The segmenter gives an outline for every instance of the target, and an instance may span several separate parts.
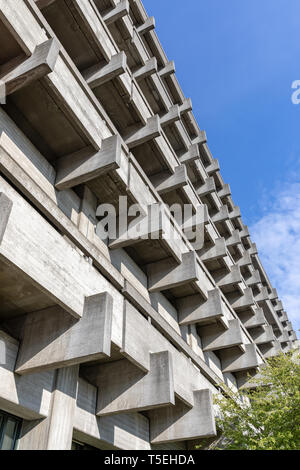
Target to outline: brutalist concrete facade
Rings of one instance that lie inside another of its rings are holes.
[[[296,335],[280,301],[265,272],[238,207],[233,202],[229,185],[223,182],[218,162],[210,153],[205,132],[200,130],[193,116],[191,100],[184,97],[176,78],[174,63],[168,60],[155,33],[155,21],[147,15],[140,0],[0,0],[0,78],[5,100],[0,110],[0,411],[19,418],[19,449],[71,449],[72,441],[102,449],[188,449],[200,439],[216,435],[213,399],[224,383],[236,389],[247,385],[247,373],[255,375],[266,358],[297,345]],[[108,203],[118,210],[120,196],[149,209],[156,204],[164,208],[156,222],[157,239],[116,237],[104,241],[98,236],[99,206]],[[198,244],[189,239],[186,232],[163,203],[192,206],[190,229],[197,231],[196,214],[205,238]],[[172,225],[178,236],[176,242],[164,236],[166,223]]]

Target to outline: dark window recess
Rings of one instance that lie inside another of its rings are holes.
[[[21,419],[7,413],[0,411],[0,450],[15,450],[17,442],[19,437],[20,429],[22,421]]]
[[[72,442],[72,446],[71,450],[93,450],[100,451],[100,449],[94,447],[74,440]]]

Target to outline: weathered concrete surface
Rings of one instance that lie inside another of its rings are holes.
[[[109,294],[105,293],[86,298],[83,315],[80,321],[75,321],[59,307],[54,307],[38,312],[34,312],[26,316],[21,345],[16,367],[16,372],[20,374],[36,372],[42,370],[59,368],[91,361],[110,356],[111,344],[112,314],[112,299]]]
[[[44,420],[24,422],[22,427],[19,448],[29,450],[70,450],[72,441],[74,417],[75,412],[78,376],[78,366],[74,366],[68,368],[60,369],[56,374],[55,386],[52,395],[51,411],[48,417]]]
[[[179,325],[199,324],[206,324],[213,323],[217,320],[220,320],[226,329],[228,326],[228,321],[225,315],[223,303],[221,299],[220,290],[215,289],[208,292],[208,296],[207,300],[203,302],[201,296],[197,295],[185,297],[177,301],[178,315]]]
[[[210,351],[219,350],[236,346],[243,346],[243,341],[241,328],[239,320],[235,319],[236,320],[229,320],[228,325],[228,329],[224,331],[223,327],[219,325],[211,325],[199,328],[198,331],[202,341],[202,345],[203,351]]]
[[[141,411],[163,406],[175,404],[174,383],[171,353],[169,351],[150,354],[150,370],[146,374],[133,364],[126,359],[98,366],[91,367],[85,371],[85,375],[91,382],[96,384],[98,388],[98,395],[96,413],[98,416],[102,416],[125,412]]]
[[[193,408],[189,409],[182,403],[178,403],[174,406],[160,409],[149,412],[150,426],[150,439],[152,443],[162,443],[186,440],[216,436],[216,431],[212,407],[212,393],[208,390],[193,391],[194,399],[194,404]]]
[[[49,412],[54,378],[54,372],[50,371],[33,374],[23,377],[14,374],[15,365],[19,348],[19,342],[0,329],[0,348],[1,352],[0,375],[0,408],[8,412],[16,415],[28,420],[39,419],[47,416]]]
[[[100,417],[96,416],[97,388],[79,377],[78,385],[77,404],[75,413],[74,430],[74,437],[80,441],[101,449],[144,450],[150,450],[149,420],[140,413],[116,414],[104,417]]]
[[[244,370],[251,369],[258,367],[262,360],[260,361],[255,348],[255,344],[245,344],[245,352],[243,353],[236,348],[223,350],[220,353],[223,374],[225,372],[235,372]]]

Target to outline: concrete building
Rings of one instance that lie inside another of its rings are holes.
[[[210,153],[205,132],[200,130],[193,116],[191,100],[184,96],[176,78],[174,62],[168,60],[155,33],[155,21],[147,15],[140,0],[0,0],[0,87],[3,103],[0,107],[0,449],[61,449],[84,448],[140,450],[159,449],[190,449],[199,439],[216,436],[213,399],[224,383],[236,389],[246,384],[248,372],[255,374],[267,357],[290,350],[297,342],[296,334],[261,263],[257,250],[232,198],[229,185],[223,181],[218,162]],[[101,205],[110,203],[120,220],[119,204],[121,196],[145,209],[145,221],[152,206],[163,207],[158,217],[153,217],[154,225],[142,224],[144,237],[134,239],[119,233],[104,241],[97,232],[103,221]],[[189,224],[181,225],[168,207],[189,205],[192,211]],[[178,235],[176,241],[165,236],[168,223]],[[201,242],[189,239],[188,232],[199,230]]]

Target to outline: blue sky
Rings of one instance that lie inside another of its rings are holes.
[[[248,225],[271,280],[278,290],[295,328],[300,329],[300,175],[300,106],[292,103],[292,83],[300,78],[300,0],[176,0],[142,0],[149,16],[155,16],[157,33],[169,59],[175,61],[177,77],[186,97],[192,97],[194,113],[201,129],[207,130],[209,148],[220,163],[224,181],[230,184],[235,204],[240,206],[244,223]]]

